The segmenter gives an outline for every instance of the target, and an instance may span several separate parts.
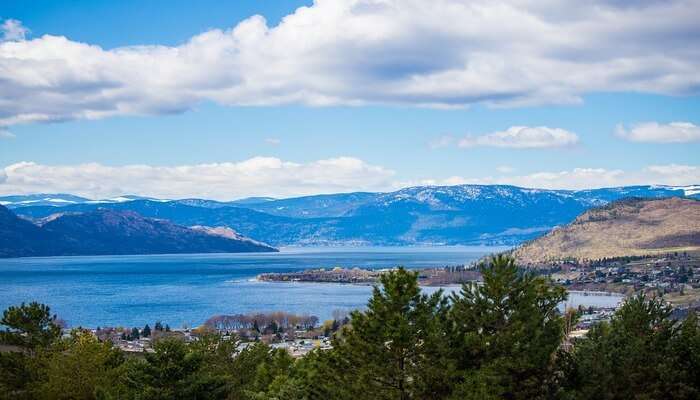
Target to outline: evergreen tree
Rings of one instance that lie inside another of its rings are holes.
[[[103,387],[111,385],[117,378],[117,368],[124,362],[124,355],[117,349],[113,348],[110,342],[99,342],[91,332],[77,330],[72,332],[70,338],[57,344],[51,353],[47,355],[46,365],[38,385],[34,387],[35,397],[49,399],[94,399],[96,391]]]
[[[3,312],[3,317],[0,321],[0,325],[4,327],[4,330],[0,331],[0,344],[16,346],[21,348],[26,351],[32,352],[40,348],[46,347],[59,337],[61,333],[61,329],[58,325],[56,316],[51,314],[48,306],[35,302],[25,305],[23,302],[19,307],[11,306]]]
[[[138,328],[134,327],[135,328],[132,328],[130,335],[131,340],[137,340],[140,338],[140,334]]]
[[[122,377],[121,385],[115,386],[114,390],[127,391],[127,395],[111,396],[115,398],[121,397],[143,399],[209,399],[226,398],[221,389],[224,384],[222,380],[203,371],[204,359],[200,352],[190,350],[185,343],[178,339],[170,338],[156,341],[153,353],[145,353],[145,360],[136,360],[129,363]]]
[[[342,387],[337,385],[338,380],[334,367],[337,363],[332,360],[337,354],[333,351],[314,350],[302,358],[295,361],[288,374],[278,375],[268,386],[266,392],[257,392],[253,398],[257,400],[282,399],[314,400],[319,399],[332,399],[339,400],[351,398],[349,392]],[[369,394],[354,397],[357,399],[372,398]]]
[[[5,348],[0,353],[0,398],[24,399],[32,398],[30,391],[41,377],[44,363],[43,355],[49,348],[61,335],[61,330],[56,321],[56,317],[51,315],[49,306],[33,302],[17,306],[12,306],[4,311],[0,324],[4,328],[0,333],[0,345]]]
[[[602,323],[593,327],[586,337],[576,342],[566,360],[564,390],[571,399],[697,399],[700,395],[700,331],[697,318],[693,312],[682,324],[670,319],[671,308],[659,299],[649,299],[642,294],[628,300],[615,314],[609,323]]]
[[[449,393],[452,368],[450,361],[447,357],[446,338],[444,334],[444,324],[446,320],[447,302],[440,290],[430,296],[421,293],[416,273],[400,269],[384,274],[380,277],[381,288],[375,286],[366,311],[355,311],[351,313],[351,327],[345,329],[340,339],[334,340],[335,353],[329,361],[337,381],[337,398],[347,397],[381,399],[437,399],[445,397]]]
[[[151,329],[147,323],[141,332],[141,335],[144,337],[150,337],[151,333]]]
[[[253,398],[269,399],[274,397],[265,397],[265,393],[274,380],[287,375],[294,361],[284,349],[272,349],[267,345],[261,342],[256,343],[247,347],[226,363],[226,373],[228,377],[229,399],[238,400]]]
[[[154,330],[157,331],[163,331],[164,329],[162,324],[161,321],[157,321],[154,326]]]
[[[455,393],[455,398],[486,398],[487,394],[495,398],[524,399],[533,399],[545,397],[554,374],[552,361],[563,339],[564,321],[556,306],[566,298],[565,289],[551,285],[547,279],[518,270],[513,259],[505,256],[498,256],[491,259],[488,265],[482,265],[483,284],[471,283],[463,285],[460,293],[451,295],[452,305],[450,315],[450,353],[463,378]]]

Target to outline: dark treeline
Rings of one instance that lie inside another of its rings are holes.
[[[61,338],[47,307],[37,304],[7,309],[1,322],[6,328],[0,335],[3,350],[0,354],[0,394],[9,399],[467,399],[697,399],[700,395],[700,330],[694,313],[681,322],[670,319],[670,308],[661,301],[641,296],[630,298],[609,321],[595,326],[586,337],[571,344],[566,341],[566,329],[574,315],[558,313],[557,306],[566,296],[564,289],[552,285],[546,278],[518,271],[511,258],[498,257],[482,268],[484,285],[466,284],[458,294],[422,294],[415,273],[401,269],[383,275],[365,310],[350,313],[350,322],[335,334],[332,350],[317,350],[295,361],[284,350],[274,350],[259,342],[239,351],[238,341],[211,334],[189,344],[168,338],[155,342],[154,352],[131,358],[87,332],[73,331],[69,338]]]

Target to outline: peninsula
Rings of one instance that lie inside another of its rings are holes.
[[[297,272],[275,273],[264,273],[257,276],[257,280],[269,282],[317,282],[351,284],[375,284],[381,275],[394,269],[375,269],[347,268],[336,267],[331,269],[309,269]],[[417,270],[419,284],[423,286],[441,286],[455,284],[460,284],[481,279],[481,275],[474,265],[470,266],[460,265],[429,268]]]

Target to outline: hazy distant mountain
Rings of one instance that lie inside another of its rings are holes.
[[[62,206],[33,206],[15,208],[18,214],[37,220],[58,212],[86,212],[100,207],[118,210],[131,210],[148,217],[167,219],[181,225],[226,226],[245,236],[274,245],[333,245],[337,244],[378,245],[445,244],[515,244],[542,235],[556,226],[568,223],[585,210],[630,196],[656,198],[688,196],[700,199],[700,186],[675,187],[663,186],[639,186],[578,191],[529,189],[503,185],[459,185],[446,186],[412,187],[389,193],[353,193],[312,196],[247,203],[236,203],[197,199],[167,201],[157,200],[140,200],[120,202],[87,202]]]
[[[700,250],[700,201],[692,199],[670,198],[649,200],[641,199],[625,199],[585,212],[568,225],[560,227],[514,251],[516,258],[523,264],[536,264],[554,260],[561,260],[569,258],[584,259],[598,259],[606,257],[641,255],[680,250]]]
[[[138,254],[202,253],[221,252],[249,252],[276,251],[273,247],[238,236],[233,238],[225,237],[221,235],[177,225],[169,221],[146,218],[132,211],[120,211],[100,209],[84,213],[66,213],[50,220],[40,227],[19,218],[6,208],[0,205],[0,257],[67,255]]]

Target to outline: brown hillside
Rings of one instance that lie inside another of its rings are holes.
[[[521,264],[537,264],[570,258],[593,260],[608,257],[642,255],[679,250],[700,250],[700,201],[680,198],[669,198],[659,200],[631,199],[619,201],[603,207],[590,210],[582,214],[568,225],[555,229],[546,235],[522,246],[514,251],[514,255]]]

